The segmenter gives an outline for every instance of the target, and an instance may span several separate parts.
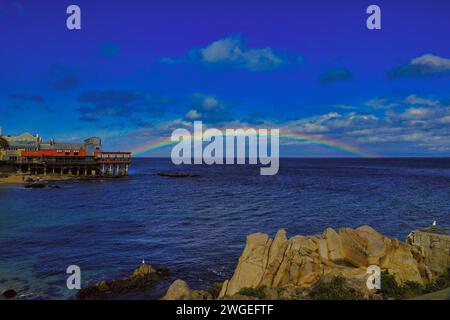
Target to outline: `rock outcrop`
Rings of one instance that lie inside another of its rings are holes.
[[[413,231],[408,236],[406,242],[411,245],[413,254],[418,263],[419,269],[423,277],[426,277],[428,281],[433,281],[437,275],[444,273],[450,268],[450,234],[442,234],[433,232],[429,231]]]
[[[180,279],[178,279],[171,284],[166,293],[164,297],[161,298],[161,300],[191,300],[192,298],[192,292],[190,288],[186,282]]]
[[[322,235],[304,236],[295,236],[288,239],[284,230],[279,230],[273,240],[267,234],[259,233],[252,234],[247,237],[246,245],[231,279],[224,282],[219,297],[223,297],[235,295],[245,288],[285,288],[291,290],[298,288],[309,288],[320,279],[332,278],[338,276],[345,278],[352,287],[366,291],[367,269],[368,265],[378,265],[381,270],[393,275],[398,282],[414,281],[420,284],[424,284],[430,282],[430,277],[424,273],[424,266],[428,266],[431,274],[449,266],[443,262],[442,252],[449,252],[449,242],[439,237],[439,246],[436,240],[423,240],[420,234],[416,233],[406,243],[394,238],[390,239],[368,226],[362,226],[355,229],[347,228],[342,228],[335,230],[331,228],[326,229]],[[419,259],[417,252],[422,252]]]
[[[166,293],[160,300],[213,300],[213,295],[209,292],[205,290],[191,290],[187,283],[179,278],[171,284]]]
[[[109,299],[121,295],[135,291],[146,290],[154,285],[155,281],[168,274],[168,270],[164,268],[156,269],[147,264],[143,263],[141,266],[134,270],[130,276],[126,278],[101,281],[93,285],[88,286],[79,290],[77,294],[76,299],[82,300],[87,299]]]

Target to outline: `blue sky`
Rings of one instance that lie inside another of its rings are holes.
[[[252,127],[277,128],[334,139],[384,156],[450,156],[450,93],[450,1],[444,1],[324,1],[234,1],[175,0],[155,1],[48,1],[1,0],[0,6],[0,124],[6,133],[30,132],[61,140],[79,140],[92,135],[101,136],[107,148],[125,150],[169,136],[174,128],[191,126],[193,120],[203,120],[208,126],[221,128]],[[281,154],[287,156],[346,156],[342,151],[307,143],[282,141]],[[82,30],[70,31],[65,27],[66,9],[69,4],[78,4],[82,11]],[[382,30],[366,29],[366,7],[371,4],[380,5],[382,14]],[[168,155],[168,149],[147,155],[152,156]]]

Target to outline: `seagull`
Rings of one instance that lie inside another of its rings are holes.
[[[438,222],[434,221],[433,220],[432,227],[436,227],[437,223]]]
[[[143,259],[142,261],[142,265],[144,265],[145,264],[145,260]]]

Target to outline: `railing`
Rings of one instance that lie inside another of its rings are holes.
[[[57,159],[27,159],[25,160],[21,159],[16,161],[17,164],[26,165],[36,164],[41,165],[95,165],[96,161],[93,159],[61,159],[55,158]]]
[[[104,158],[100,159],[96,159],[96,162],[99,163],[131,163],[131,159],[129,157],[128,159],[122,158],[112,158],[106,159],[108,158]]]
[[[11,161],[8,163],[19,165],[83,165],[87,165],[110,164],[131,164],[131,158],[127,157],[114,157],[104,158],[84,156],[70,157],[56,156],[58,157],[23,158],[23,157],[16,160]]]

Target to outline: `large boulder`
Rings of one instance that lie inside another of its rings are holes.
[[[421,276],[418,263],[414,258],[409,245],[394,238],[389,241],[385,256],[381,257],[379,267],[383,270],[385,270],[389,273],[394,275],[398,283],[403,283],[407,281],[411,281],[423,284],[428,281]]]
[[[232,294],[237,293],[242,287],[256,287],[260,282],[266,270],[269,256],[269,252],[271,248],[272,240],[266,234],[260,233],[256,233],[248,236],[247,239],[246,246],[239,260],[239,262],[232,279],[224,284],[227,293],[232,292]]]
[[[356,231],[362,238],[366,239],[367,243],[367,259],[369,264],[373,264],[378,265],[382,257],[386,255],[386,251],[388,244],[388,239],[383,236],[383,235],[369,226],[365,225],[364,226],[358,227]]]
[[[209,292],[205,290],[191,290],[187,283],[179,278],[173,282],[168,289],[165,295],[160,300],[213,300],[213,295]]]
[[[367,266],[375,265],[395,276],[396,280],[400,283],[407,281],[414,281],[420,284],[426,283],[430,280],[421,273],[419,261],[414,256],[411,244],[388,238],[384,236],[369,226],[362,226],[356,229],[346,228],[334,229],[328,228],[321,235],[305,236],[295,236],[287,240],[285,230],[279,230],[274,239],[263,233],[250,234],[247,238],[246,245],[231,279],[224,282],[219,297],[234,296],[241,290],[247,288],[295,288],[300,289],[309,288],[320,279],[332,278],[337,276],[344,277],[348,282],[350,286],[367,292],[366,282],[368,277]],[[434,261],[442,261],[442,257],[434,253]]]
[[[166,293],[161,299],[162,300],[191,300],[192,298],[192,292],[190,288],[186,282],[180,279],[178,279],[171,284]]]

